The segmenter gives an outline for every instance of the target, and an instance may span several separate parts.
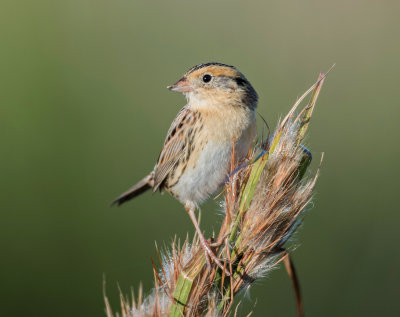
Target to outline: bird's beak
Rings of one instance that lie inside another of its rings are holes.
[[[193,87],[190,84],[186,77],[182,77],[182,78],[178,80],[175,84],[172,85],[167,87],[169,90],[184,93],[193,91]]]

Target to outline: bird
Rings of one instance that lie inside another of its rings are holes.
[[[183,204],[197,232],[209,266],[211,258],[220,268],[224,269],[219,258],[215,255],[206,239],[202,233],[195,214],[196,208],[208,198],[218,192],[228,177],[233,153],[235,163],[239,163],[245,159],[255,139],[257,130],[256,123],[256,111],[258,100],[258,94],[248,80],[236,67],[217,62],[209,62],[197,65],[191,68],[174,84],[166,88],[172,91],[182,93],[186,98],[187,102],[177,115],[169,129],[160,154],[152,172],[117,198],[112,204],[120,205],[151,189],[154,193],[158,190],[167,192]]]

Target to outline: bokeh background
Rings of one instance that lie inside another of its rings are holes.
[[[307,316],[400,316],[400,284],[399,224],[399,127],[400,112],[399,91],[400,51],[399,1],[342,0],[334,1],[219,1],[55,0],[29,1],[3,0],[0,5],[1,36],[0,65],[1,217],[0,224],[0,290],[1,316],[105,316],[102,291],[103,273],[107,281],[107,293],[115,310],[119,309],[117,282],[125,294],[142,282],[145,293],[151,290],[153,278],[150,257],[155,255],[155,245],[169,244],[175,234],[182,239],[194,232],[190,221],[180,204],[168,195],[146,195],[120,208],[109,208],[110,201],[152,169],[170,123],[185,102],[184,97],[164,89],[193,65],[208,61],[218,61],[237,66],[253,84],[260,96],[259,111],[273,128],[277,120],[314,81],[320,72],[336,64],[325,83],[312,122],[307,144],[318,162],[321,153],[326,152],[314,203],[297,238],[297,248],[293,254],[301,280]],[[255,316],[295,316],[295,305],[289,279],[282,267],[253,287],[242,303],[239,313],[243,316],[253,309]],[[202,226],[209,235],[221,220],[216,202],[204,204]]]

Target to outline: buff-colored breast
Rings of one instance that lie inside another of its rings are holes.
[[[199,204],[217,191],[223,183],[229,173],[232,151],[233,140],[235,143],[235,151],[236,161],[239,161],[246,156],[254,140],[256,132],[256,120],[254,111],[246,107],[239,105],[225,105],[220,103],[215,107],[203,107],[197,104],[191,108],[198,113],[199,118],[194,126],[195,135],[187,140],[186,149],[172,175],[168,178],[166,188],[164,188],[183,203],[191,202],[197,204]]]

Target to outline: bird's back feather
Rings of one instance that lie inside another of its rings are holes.
[[[154,185],[154,192],[162,184],[175,164],[176,164],[184,153],[186,146],[187,137],[191,127],[195,121],[195,115],[186,105],[178,114],[171,125],[155,168]]]

